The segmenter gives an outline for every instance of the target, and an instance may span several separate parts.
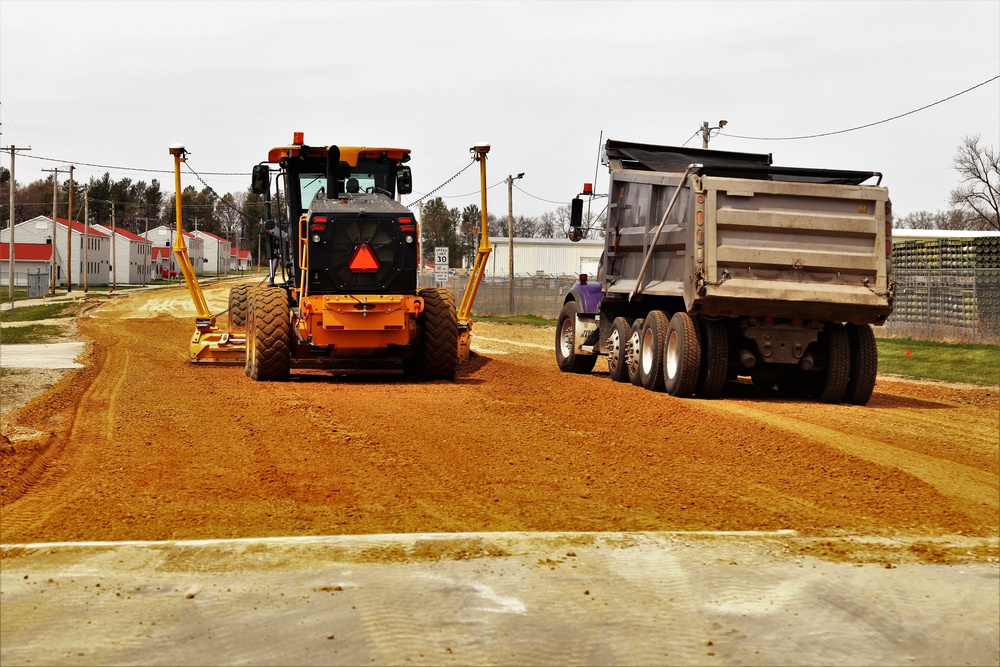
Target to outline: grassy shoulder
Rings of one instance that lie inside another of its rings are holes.
[[[27,306],[17,306],[12,310],[0,311],[0,322],[24,322],[75,317],[83,307],[83,302],[75,301],[69,301]]]
[[[955,344],[899,338],[877,338],[879,366],[879,373],[892,374],[911,378],[984,385],[1000,385],[1000,346],[983,344]]]
[[[47,324],[28,324],[21,326],[9,326],[0,328],[0,343],[7,345],[18,344],[34,344],[54,342],[60,339],[66,330],[63,326]]]

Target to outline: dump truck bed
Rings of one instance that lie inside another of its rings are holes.
[[[887,251],[892,219],[887,219],[888,195],[886,188],[860,183],[878,177],[878,173],[776,167],[770,164],[770,156],[675,149],[608,142],[611,182],[603,286],[606,296],[632,299],[650,296],[682,297],[688,313],[718,316],[804,318],[838,322],[882,323],[891,312],[891,279]],[[650,246],[659,227],[659,236],[651,253]]]

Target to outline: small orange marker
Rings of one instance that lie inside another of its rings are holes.
[[[912,351],[908,349],[906,352],[906,356],[908,357],[911,357],[912,355]]]

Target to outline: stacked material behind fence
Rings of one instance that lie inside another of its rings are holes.
[[[894,244],[892,253],[896,288],[894,310],[885,327],[886,334],[933,340],[992,343],[1000,342],[1000,236],[973,238],[953,238],[926,240],[908,240]]]

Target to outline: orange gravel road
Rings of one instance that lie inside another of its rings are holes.
[[[395,375],[294,371],[289,383],[253,383],[239,367],[204,367],[184,363],[193,320],[185,291],[172,288],[113,300],[79,320],[80,334],[88,341],[87,368],[75,371],[41,397],[6,418],[3,427],[0,542],[139,540],[376,533],[511,531],[733,531],[792,529],[800,535],[843,540],[856,536],[954,543],[966,558],[995,559],[995,539],[971,551],[958,544],[962,538],[997,538],[1000,528],[1000,392],[997,388],[948,386],[880,378],[868,406],[833,406],[753,394],[750,386],[738,386],[722,400],[684,400],[609,381],[602,362],[587,377],[559,373],[554,361],[551,328],[475,324],[472,361],[461,366],[456,382],[414,383]],[[919,559],[947,560],[947,548],[910,547]],[[207,289],[210,303],[224,309],[228,284]],[[826,555],[843,555],[845,547],[829,542]]]

